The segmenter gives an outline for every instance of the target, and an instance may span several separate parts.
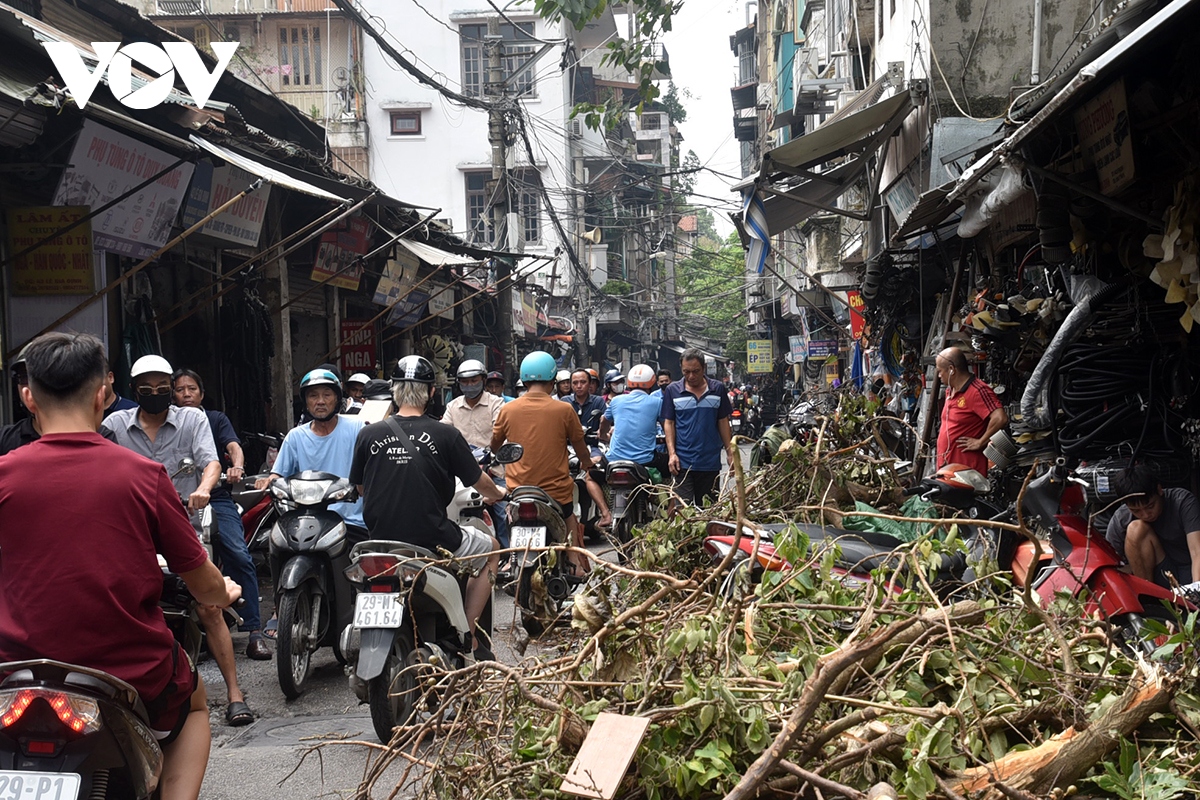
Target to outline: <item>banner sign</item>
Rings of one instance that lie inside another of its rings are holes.
[[[401,328],[411,327],[424,318],[424,310],[429,300],[430,295],[425,291],[418,289],[408,293],[407,297],[397,302],[392,308],[387,318],[387,324]]]
[[[95,292],[95,265],[90,225],[86,222],[13,261],[13,295],[85,295]],[[16,253],[36,244],[55,232],[78,221],[91,212],[84,206],[10,208],[7,215],[10,252]]]
[[[86,118],[52,201],[54,206],[86,206],[91,210],[98,209],[164,169],[178,159],[171,155]],[[93,248],[135,258],[146,258],[167,243],[193,172],[192,164],[183,163],[112,207],[91,221]]]
[[[201,230],[203,234],[249,247],[256,247],[260,236],[272,185],[264,181],[260,187],[251,194],[241,199],[227,210],[206,224]],[[257,180],[259,177],[231,164],[212,170],[209,206],[205,213],[209,213],[227,202]]]
[[[802,363],[807,357],[807,344],[804,336],[789,336],[789,347],[791,355],[792,363]]]
[[[355,260],[369,251],[370,237],[370,224],[364,216],[352,216],[321,235],[310,279],[319,283],[328,279],[329,285],[354,291],[358,290],[364,266],[360,263],[350,267]]]
[[[1114,194],[1133,180],[1135,166],[1131,133],[1131,122],[1127,108],[1124,80],[1120,79],[1113,83],[1092,100],[1085,104],[1075,113],[1075,124],[1082,152],[1086,160],[1096,167],[1101,192],[1107,195]]]
[[[750,339],[747,342],[747,372],[751,374],[771,373],[773,366],[772,340]]]
[[[428,314],[452,320],[454,319],[455,290],[442,283],[431,282]]]
[[[403,294],[413,284],[418,267],[417,262],[394,259],[389,259],[385,265],[373,296],[373,302],[378,305],[389,306]]]
[[[848,300],[851,334],[854,340],[861,340],[865,325],[865,320],[862,314],[865,304],[859,290],[850,290],[846,292]]]
[[[808,342],[808,358],[813,359],[821,359],[837,355],[839,351],[838,340],[812,340]]]
[[[343,319],[340,324],[341,367],[344,375],[349,375],[356,372],[364,372],[374,375],[376,360],[375,328],[373,323],[367,324],[367,320],[347,320]]]
[[[512,293],[513,312],[513,332],[522,330],[527,334],[537,334],[537,311],[533,294],[527,291],[518,291],[514,289]]]

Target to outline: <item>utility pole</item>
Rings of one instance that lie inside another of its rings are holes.
[[[488,102],[488,135],[492,150],[492,179],[487,189],[490,206],[494,249],[507,249],[507,222],[509,207],[509,189],[506,171],[505,84],[503,65],[503,38],[500,31],[499,15],[489,17],[485,42],[487,61],[487,75],[485,92]],[[512,281],[504,280],[512,272],[513,264],[508,258],[498,258],[496,276],[502,287],[496,297],[498,307],[497,322],[501,349],[504,353],[507,370],[506,385],[517,368],[513,326],[513,292]]]

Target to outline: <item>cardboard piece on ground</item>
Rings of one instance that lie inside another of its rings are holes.
[[[612,800],[649,726],[650,719],[602,712],[593,724],[561,786],[560,791],[582,797]]]

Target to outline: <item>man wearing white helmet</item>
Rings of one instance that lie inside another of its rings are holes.
[[[352,374],[344,383],[345,401],[346,405],[344,413],[353,414],[359,413],[363,406],[363,400],[364,388],[370,380],[369,376],[361,372]]]
[[[490,446],[494,424],[504,403],[504,399],[484,390],[487,371],[482,362],[469,358],[461,363],[456,372],[457,381],[462,394],[448,404],[442,421],[458,430],[471,447],[486,448]],[[507,548],[509,540],[507,522],[504,512],[505,504],[500,503],[492,516],[495,523],[496,536],[503,548]],[[496,465],[489,470],[489,476],[504,490],[503,466]]]
[[[189,511],[197,511],[208,505],[211,493],[220,478],[221,466],[208,418],[200,409],[172,405],[172,366],[163,356],[149,355],[138,359],[131,368],[131,385],[138,408],[114,412],[102,421],[102,430],[110,430],[118,444],[163,465],[181,497],[186,498]],[[208,647],[221,672],[227,687],[226,723],[235,726],[250,724],[254,718],[238,683],[232,638],[219,607],[200,605],[198,612],[207,635]],[[180,464],[184,458],[193,460],[196,468],[189,474],[180,473]]]

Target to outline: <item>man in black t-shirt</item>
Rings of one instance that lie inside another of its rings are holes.
[[[364,499],[364,518],[372,539],[400,541],[432,550],[443,548],[459,559],[471,559],[475,566],[487,566],[468,582],[464,608],[474,638],[476,622],[490,598],[492,579],[498,568],[498,540],[471,527],[461,528],[445,514],[455,492],[454,477],[477,490],[489,504],[500,501],[505,495],[478,465],[462,435],[455,429],[423,415],[434,390],[433,365],[417,355],[400,359],[393,374],[393,394],[398,414],[365,427],[358,433],[350,475]],[[476,659],[492,660],[486,645],[476,641]]]

